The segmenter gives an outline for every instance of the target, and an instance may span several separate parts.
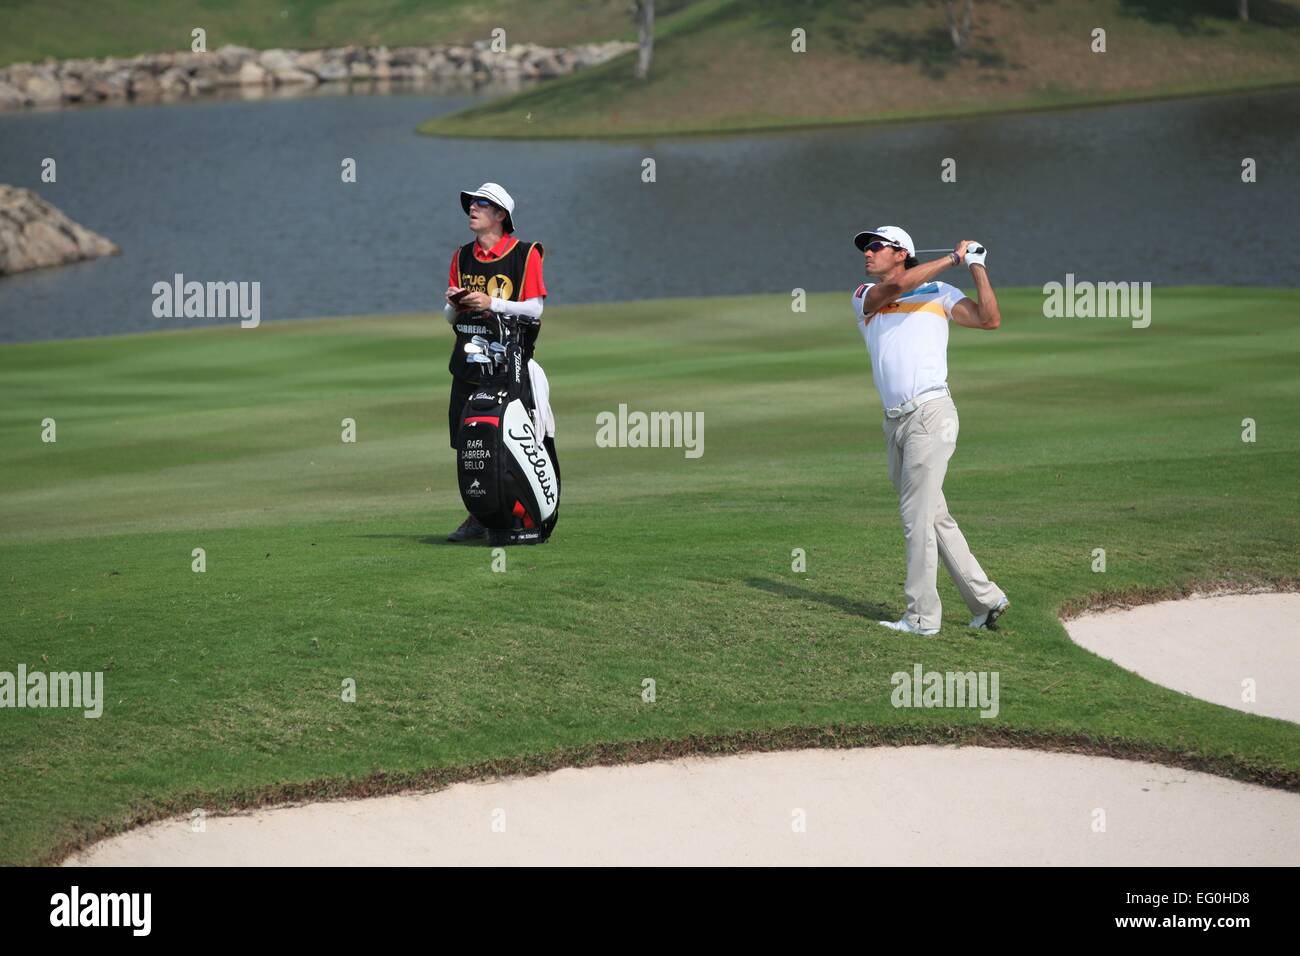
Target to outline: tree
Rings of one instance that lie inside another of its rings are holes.
[[[635,7],[635,18],[638,30],[638,42],[639,46],[635,74],[638,80],[645,80],[648,76],[653,55],[654,33],[654,0],[636,0]]]
[[[954,0],[946,0],[946,6],[949,31],[954,47],[960,51],[970,36],[972,15],[973,0],[965,0],[960,27]]]
[[[1249,21],[1248,0],[1239,0],[1238,5],[1238,11],[1239,19],[1244,22]]]

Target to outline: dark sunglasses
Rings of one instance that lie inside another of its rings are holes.
[[[476,198],[471,200],[470,206],[487,207],[495,207],[494,203],[487,199],[481,198]]]
[[[864,246],[864,250],[877,251],[886,248],[890,248],[902,251],[901,247],[893,244],[884,242],[879,240],[875,240],[868,243]]]

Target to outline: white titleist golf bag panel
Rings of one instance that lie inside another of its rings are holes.
[[[537,433],[529,377],[525,372],[521,345],[512,323],[502,321],[502,338],[505,348],[490,368],[490,378],[470,395],[463,412],[456,445],[459,489],[467,509],[488,529],[489,544],[525,544],[546,542],[558,518],[560,474],[553,440]]]
[[[507,451],[516,462],[523,462],[528,465],[523,470],[537,505],[537,512],[541,522],[547,521],[558,508],[558,479],[549,453],[536,433],[532,415],[518,398],[506,405],[502,430],[502,435]]]

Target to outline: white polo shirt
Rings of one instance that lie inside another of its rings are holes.
[[[947,367],[948,323],[952,316],[952,307],[965,296],[960,290],[944,282],[934,281],[923,285],[901,297],[868,319],[862,313],[863,301],[872,283],[860,285],[853,295],[854,312],[871,358],[873,379],[885,408],[895,407],[930,389],[946,385]]]

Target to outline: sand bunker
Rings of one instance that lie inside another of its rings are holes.
[[[206,820],[204,832],[193,832],[188,819],[160,823],[102,842],[68,863],[75,865],[462,865],[466,864],[1011,865],[1294,865],[1300,863],[1300,795],[1184,770],[1108,758],[1008,749],[924,746],[851,750],[809,750],[583,769],[455,786],[436,793],[307,805]]]
[[[1187,599],[1086,614],[1064,624],[1074,642],[1153,682],[1208,701],[1248,712],[1300,722],[1300,593],[1261,593],[1213,596],[1195,595]],[[1253,701],[1242,699],[1246,681],[1253,681]]]

